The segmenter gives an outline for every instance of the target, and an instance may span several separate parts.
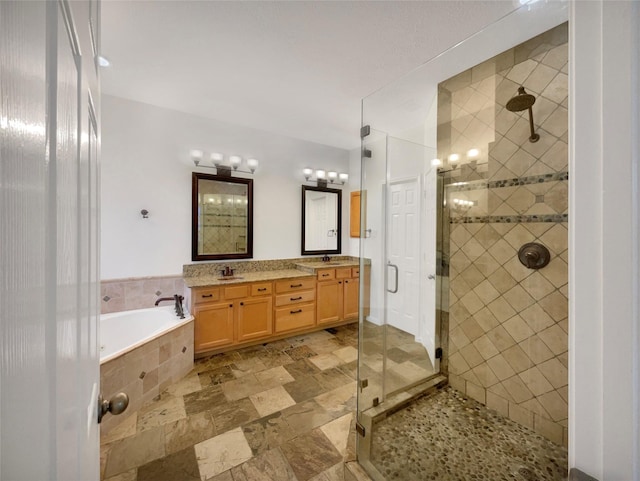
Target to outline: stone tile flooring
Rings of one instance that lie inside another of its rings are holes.
[[[193,371],[101,439],[101,479],[112,481],[192,481],[201,480],[224,481],[334,481],[343,479],[343,460],[355,454],[354,418],[356,389],[357,323],[333,329],[325,330],[198,360]]]
[[[388,480],[410,481],[425,480],[452,481],[483,480],[500,481],[559,481],[567,479],[567,451],[532,431],[502,416],[451,388],[446,388],[431,396],[422,397],[407,407],[392,414],[374,426],[370,459],[377,470]]]

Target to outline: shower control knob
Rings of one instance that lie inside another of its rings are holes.
[[[110,400],[104,399],[101,394],[98,399],[98,423],[100,423],[105,414],[109,412],[114,415],[118,415],[122,413],[127,409],[129,402],[129,397],[125,392],[120,392],[112,397]]]
[[[538,243],[527,243],[521,247],[518,253],[518,257],[521,263],[526,267],[532,269],[539,269],[546,266],[550,260],[550,252],[546,247]]]

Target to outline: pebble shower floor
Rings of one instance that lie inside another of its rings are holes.
[[[454,481],[484,480],[489,481],[559,481],[567,479],[567,450],[530,430],[502,416],[451,388],[446,388],[433,395],[423,397],[407,407],[396,412],[374,425],[372,443],[371,460],[386,480],[411,481],[421,480]]]

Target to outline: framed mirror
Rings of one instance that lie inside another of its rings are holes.
[[[341,235],[342,215],[341,200],[342,190],[323,187],[302,186],[302,220],[301,255],[341,254]]]
[[[253,238],[253,180],[227,176],[198,173],[194,172],[192,176],[192,261],[253,258],[252,244]]]

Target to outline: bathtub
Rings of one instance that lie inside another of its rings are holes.
[[[192,370],[194,357],[194,318],[187,312],[183,320],[177,317],[173,306],[167,306],[119,312],[101,315],[99,323],[100,341],[100,369],[101,391],[106,400],[119,392],[128,393],[130,401],[127,410],[120,416],[106,416],[101,425],[102,436],[135,413],[146,403],[156,397],[172,384],[177,382]]]
[[[101,315],[99,324],[100,340],[100,364],[105,363],[179,327],[192,321],[193,317],[186,311],[184,320],[176,316],[174,306],[159,307],[144,309],[125,311]]]

